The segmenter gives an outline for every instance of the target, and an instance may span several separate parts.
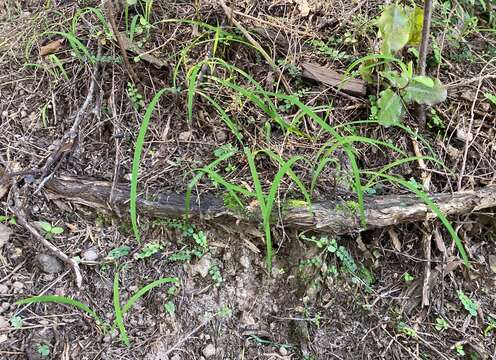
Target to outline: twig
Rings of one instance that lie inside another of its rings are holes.
[[[77,287],[80,288],[82,284],[82,278],[80,269],[78,263],[73,259],[69,257],[39,233],[39,231],[28,222],[23,207],[19,198],[19,192],[16,181],[12,178],[12,188],[11,186],[14,202],[14,206],[10,209],[15,213],[18,223],[21,225],[31,233],[37,241],[47,248],[58,258],[64,262],[71,266],[75,274],[75,279]]]
[[[168,355],[173,351],[178,348],[202,328],[212,320],[212,318],[209,318],[205,320],[199,325],[170,348],[165,352],[164,357]]]
[[[431,225],[427,220],[424,223],[425,232],[424,230],[422,238],[426,261],[424,265],[424,275],[422,293],[422,306],[428,306],[430,303],[430,294],[431,260],[431,250],[432,230],[432,226],[439,226],[437,225]],[[427,166],[422,158],[422,154],[417,141],[412,138],[412,143],[415,155],[418,157],[417,161],[421,170],[423,186],[423,190],[428,193],[430,189],[431,173],[426,172]]]
[[[127,49],[120,33],[116,24],[115,17],[115,10],[113,0],[107,0],[106,4],[107,14],[113,32],[118,44],[123,60],[126,70],[131,80],[136,84],[140,83],[140,82],[134,71],[131,66],[127,54]]]
[[[420,45],[419,50],[419,60],[418,64],[419,68],[419,74],[423,76],[426,74],[426,62],[430,32],[431,21],[432,7],[432,0],[425,0],[424,5],[423,19],[422,36]],[[418,108],[418,119],[420,127],[424,127],[426,123],[426,105],[420,104]]]
[[[273,61],[271,57],[240,23],[233,17],[233,10],[227,6],[224,0],[218,0],[225,13],[227,17],[243,35],[261,54],[265,59],[270,66],[276,71],[280,78],[284,88],[288,94],[292,94],[292,90],[289,84],[285,78],[282,72]]]
[[[101,57],[102,49],[102,44],[98,43],[97,58],[93,68],[93,77],[85,100],[75,116],[74,121],[70,129],[65,133],[60,141],[60,143],[56,149],[47,160],[42,170],[42,174],[40,183],[33,194],[37,194],[51,178],[56,170],[60,165],[63,158],[67,157],[72,152],[76,146],[81,120],[86,117],[88,113],[88,108],[95,97],[98,88],[97,83],[99,79],[100,62],[97,59]]]

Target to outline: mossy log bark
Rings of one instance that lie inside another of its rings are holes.
[[[52,179],[45,187],[50,198],[59,198],[91,207],[120,214],[127,214],[129,207],[129,187],[125,185],[117,185],[113,188],[111,182],[87,178],[62,176]],[[344,201],[336,201],[328,199],[312,203],[311,211],[299,202],[294,205],[286,204],[282,213],[282,221],[285,226],[308,230],[315,230],[335,234],[345,234],[364,230],[360,223],[358,215],[350,209]],[[365,202],[365,211],[367,228],[378,228],[403,223],[408,223],[432,219],[436,217],[420,199],[413,195],[391,195],[368,197]],[[431,194],[431,198],[440,208],[445,215],[468,213],[496,206],[496,186],[489,186],[471,191]],[[140,214],[159,218],[184,216],[184,194],[158,192],[139,196],[137,202]],[[248,222],[257,222],[262,220],[256,210],[242,215],[226,207],[222,198],[207,195],[198,197],[192,199],[190,215],[206,219],[225,217]]]

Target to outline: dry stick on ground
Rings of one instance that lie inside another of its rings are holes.
[[[323,200],[311,203],[311,211],[305,206],[292,206],[290,202],[283,208],[281,220],[285,226],[306,230],[314,230],[339,235],[363,230],[359,215],[347,207],[346,201]],[[114,188],[114,202],[109,205],[108,200],[112,187],[112,182],[80,177],[60,176],[47,183],[46,192],[50,198],[60,198],[105,211],[127,213],[129,206],[129,186],[120,184]],[[365,202],[365,215],[367,228],[380,228],[402,223],[425,221],[437,218],[422,201],[414,195],[391,195],[368,197]],[[478,190],[449,193],[431,194],[431,198],[445,215],[468,213],[496,206],[496,186],[487,186]],[[200,202],[193,195],[189,215],[209,219],[222,218],[250,222],[260,222],[261,216],[256,210],[250,214],[248,208],[243,209],[243,214],[225,206],[223,196],[200,196]],[[185,214],[185,198],[184,194],[158,192],[145,197],[138,197],[137,204],[141,214],[157,218],[180,217]]]
[[[420,75],[425,76],[426,72],[426,62],[430,32],[432,9],[432,0],[425,0],[424,3],[423,22],[421,43],[419,49],[419,63],[418,61],[419,71]],[[424,128],[426,121],[426,109],[425,105],[420,104],[418,110],[418,118],[420,126]]]
[[[33,194],[37,194],[50,179],[61,164],[62,160],[70,154],[74,149],[76,145],[79,133],[79,129],[81,122],[89,113],[88,108],[95,98],[98,88],[97,84],[100,79],[99,75],[101,66],[98,60],[101,56],[102,50],[102,44],[98,43],[97,58],[93,68],[92,79],[86,98],[76,114],[71,128],[64,134],[57,148],[46,161],[42,171],[41,181],[36,190]]]
[[[106,5],[107,14],[111,27],[118,44],[123,60],[126,70],[129,76],[135,84],[140,83],[139,80],[131,66],[127,54],[127,48],[122,38],[122,34],[120,33],[116,24],[115,17],[115,10],[113,0],[107,0]]]
[[[16,181],[13,178],[11,189],[13,196],[15,206],[13,206],[11,210],[15,213],[16,218],[19,224],[21,225],[31,233],[37,241],[47,248],[58,258],[64,262],[71,266],[75,274],[75,279],[77,287],[80,288],[82,284],[82,278],[80,269],[78,263],[73,259],[69,257],[44,237],[40,233],[37,229],[28,222],[23,207],[19,198],[19,192]]]
[[[430,305],[430,290],[431,260],[432,224],[425,220],[424,225],[425,231],[423,231],[422,239],[424,248],[424,252],[426,260],[424,267],[424,274],[422,294],[422,307]],[[427,166],[422,158],[422,154],[417,141],[412,138],[412,144],[414,151],[415,155],[419,158],[417,161],[421,170],[422,178],[423,190],[428,193],[430,188],[431,177],[431,173],[427,173]]]
[[[243,35],[260,53],[264,57],[267,62],[276,72],[278,74],[285,89],[288,94],[292,94],[292,90],[283,73],[282,72],[273,61],[271,57],[240,23],[233,17],[233,10],[227,6],[224,0],[218,0],[225,13],[227,17]]]

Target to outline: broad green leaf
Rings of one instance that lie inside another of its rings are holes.
[[[409,34],[408,45],[416,45],[420,44],[422,34],[423,22],[423,9],[419,7],[414,7],[416,8],[411,9],[409,13]]]
[[[431,106],[442,102],[446,99],[447,95],[447,91],[443,84],[437,79],[434,79],[434,83],[432,87],[428,86],[421,81],[416,78],[414,78],[407,87],[403,90],[402,95],[403,98],[407,103],[414,102]]]
[[[45,221],[40,221],[39,223],[42,229],[46,232],[51,232],[52,228],[52,225],[49,223]]]
[[[407,86],[409,81],[408,76],[408,75],[404,73],[400,73],[397,71],[382,71],[380,74],[389,81],[390,85],[396,88],[403,88]]]
[[[129,6],[136,5],[137,1],[138,0],[126,0],[127,5]]]
[[[403,6],[395,5],[389,5],[383,12],[377,22],[380,31],[380,35],[383,39],[382,52],[387,53],[395,52],[403,48],[408,43],[410,36],[410,29],[409,18]]]
[[[53,234],[62,234],[64,231],[65,230],[61,227],[52,227],[50,231]]]
[[[416,76],[413,78],[414,80],[423,84],[430,88],[433,88],[434,86],[434,80],[431,78],[427,76],[423,76],[419,75],[420,76]]]
[[[396,125],[396,124],[400,123],[403,110],[403,105],[400,96],[393,91],[392,89],[388,88],[380,93],[377,103],[379,109],[377,117],[378,117],[378,121],[381,125],[386,126]]]
[[[106,257],[106,259],[113,260],[120,258],[129,254],[130,250],[131,250],[129,246],[121,246],[111,250]]]
[[[478,305],[461,290],[460,289],[457,293],[459,298],[462,303],[464,307],[470,314],[470,315],[475,316],[477,315]]]

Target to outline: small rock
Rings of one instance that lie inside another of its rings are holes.
[[[8,338],[7,334],[1,334],[0,337],[0,344],[7,341],[8,339]]]
[[[83,252],[83,259],[87,261],[95,261],[97,260],[99,256],[97,252],[94,248],[89,248]]]
[[[239,258],[240,265],[241,264],[245,269],[249,269],[251,265],[251,262],[249,257],[245,255],[244,255]]]
[[[170,360],[181,360],[181,356],[177,354],[173,356],[172,356]]]
[[[226,131],[222,130],[220,130],[215,133],[215,138],[216,136],[217,141],[222,143],[226,141],[227,137]]]
[[[54,256],[46,254],[40,254],[36,256],[36,259],[38,263],[41,270],[46,273],[52,274],[61,272],[63,268],[59,261]]]
[[[9,115],[8,111],[4,110],[3,112],[2,110],[1,116],[3,119],[7,119]]]
[[[18,292],[20,291],[24,288],[24,284],[22,282],[16,281],[12,284],[12,286],[14,290],[14,292]]]
[[[280,355],[285,356],[289,353],[288,352],[286,348],[284,347],[280,347],[279,351]]]
[[[216,349],[214,345],[213,344],[209,344],[203,349],[202,354],[207,358],[214,356],[216,353]]]
[[[27,112],[25,110],[21,110],[20,114],[23,118],[27,116]]]
[[[192,131],[183,131],[185,132],[181,132],[178,137],[179,141],[183,141],[185,142],[190,140],[192,136]]]

